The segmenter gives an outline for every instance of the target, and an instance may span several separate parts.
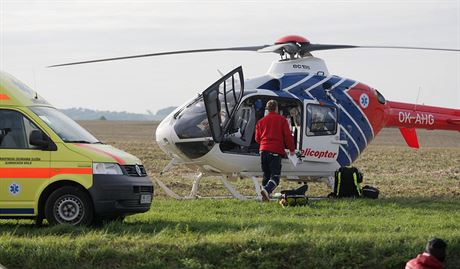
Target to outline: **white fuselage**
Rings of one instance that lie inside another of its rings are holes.
[[[307,57],[286,61],[277,61],[273,62],[266,75],[245,81],[245,94],[238,105],[240,110],[246,102],[252,105],[251,98],[282,98],[298,103],[299,110],[303,111],[302,121],[298,127],[299,138],[298,142],[299,146],[298,150],[304,155],[302,160],[296,167],[287,159],[282,159],[282,175],[289,179],[303,181],[314,180],[331,176],[335,170],[341,166],[337,160],[340,147],[348,142],[341,140],[341,128],[337,127],[336,133],[325,136],[305,136],[307,123],[306,110],[308,105],[319,105],[319,101],[314,98],[300,98],[288,90],[315,76],[331,77],[323,60],[313,57]],[[200,168],[203,172],[245,176],[262,176],[260,158],[258,152],[223,151],[220,143],[214,143],[211,135],[194,138],[179,136],[175,127],[182,113],[187,113],[187,107],[195,101],[196,97],[174,111],[160,123],[156,131],[156,140],[161,149],[175,160],[176,165],[180,163]],[[287,74],[293,74],[305,77],[299,81],[286,87],[282,85],[278,91],[261,88],[264,83],[281,78]],[[208,153],[192,159],[189,154],[184,153],[183,147],[178,147],[186,143],[195,143],[200,147],[204,144],[209,145]]]

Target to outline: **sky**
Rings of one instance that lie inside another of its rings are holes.
[[[204,90],[220,77],[219,71],[225,73],[238,66],[243,66],[245,78],[260,76],[266,73],[272,61],[277,60],[279,55],[250,52],[220,52],[147,58],[54,68],[45,68],[50,65],[76,61],[178,50],[238,46],[249,46],[271,44],[280,37],[292,34],[304,36],[313,43],[365,45],[384,45],[453,48],[460,49],[460,0],[406,1],[383,1],[379,0],[353,1],[237,1],[104,1],[100,0],[64,1],[44,1],[0,0],[0,69],[9,73],[26,83],[58,108],[79,107],[104,110],[144,113],[148,110],[154,112],[168,106],[178,106]],[[377,89],[389,100],[455,108],[460,109],[460,53],[444,52],[380,49],[314,51],[315,56],[325,60],[330,73],[362,82]]]

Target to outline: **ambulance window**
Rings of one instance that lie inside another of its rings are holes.
[[[309,104],[307,107],[307,122],[306,135],[309,136],[332,135],[336,133],[337,129],[337,112],[335,107],[325,106]]]
[[[2,119],[0,122],[0,148],[17,149],[32,149],[37,147],[29,144],[29,139],[30,133],[34,130],[38,130],[38,127],[30,121],[20,113],[16,111],[8,110],[0,110],[0,119]]]

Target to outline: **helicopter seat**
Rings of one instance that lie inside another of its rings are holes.
[[[231,134],[229,137],[232,142],[238,145],[247,147],[251,144],[255,129],[256,122],[255,111],[253,107],[242,107],[237,113],[237,119],[235,123],[235,129],[239,130],[235,133]]]

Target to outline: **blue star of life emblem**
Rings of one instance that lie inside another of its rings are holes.
[[[12,183],[9,187],[9,192],[13,195],[17,195],[20,191],[20,186],[16,183]]]
[[[360,97],[360,104],[363,108],[367,108],[369,104],[369,96],[368,98],[367,94],[362,94]]]

